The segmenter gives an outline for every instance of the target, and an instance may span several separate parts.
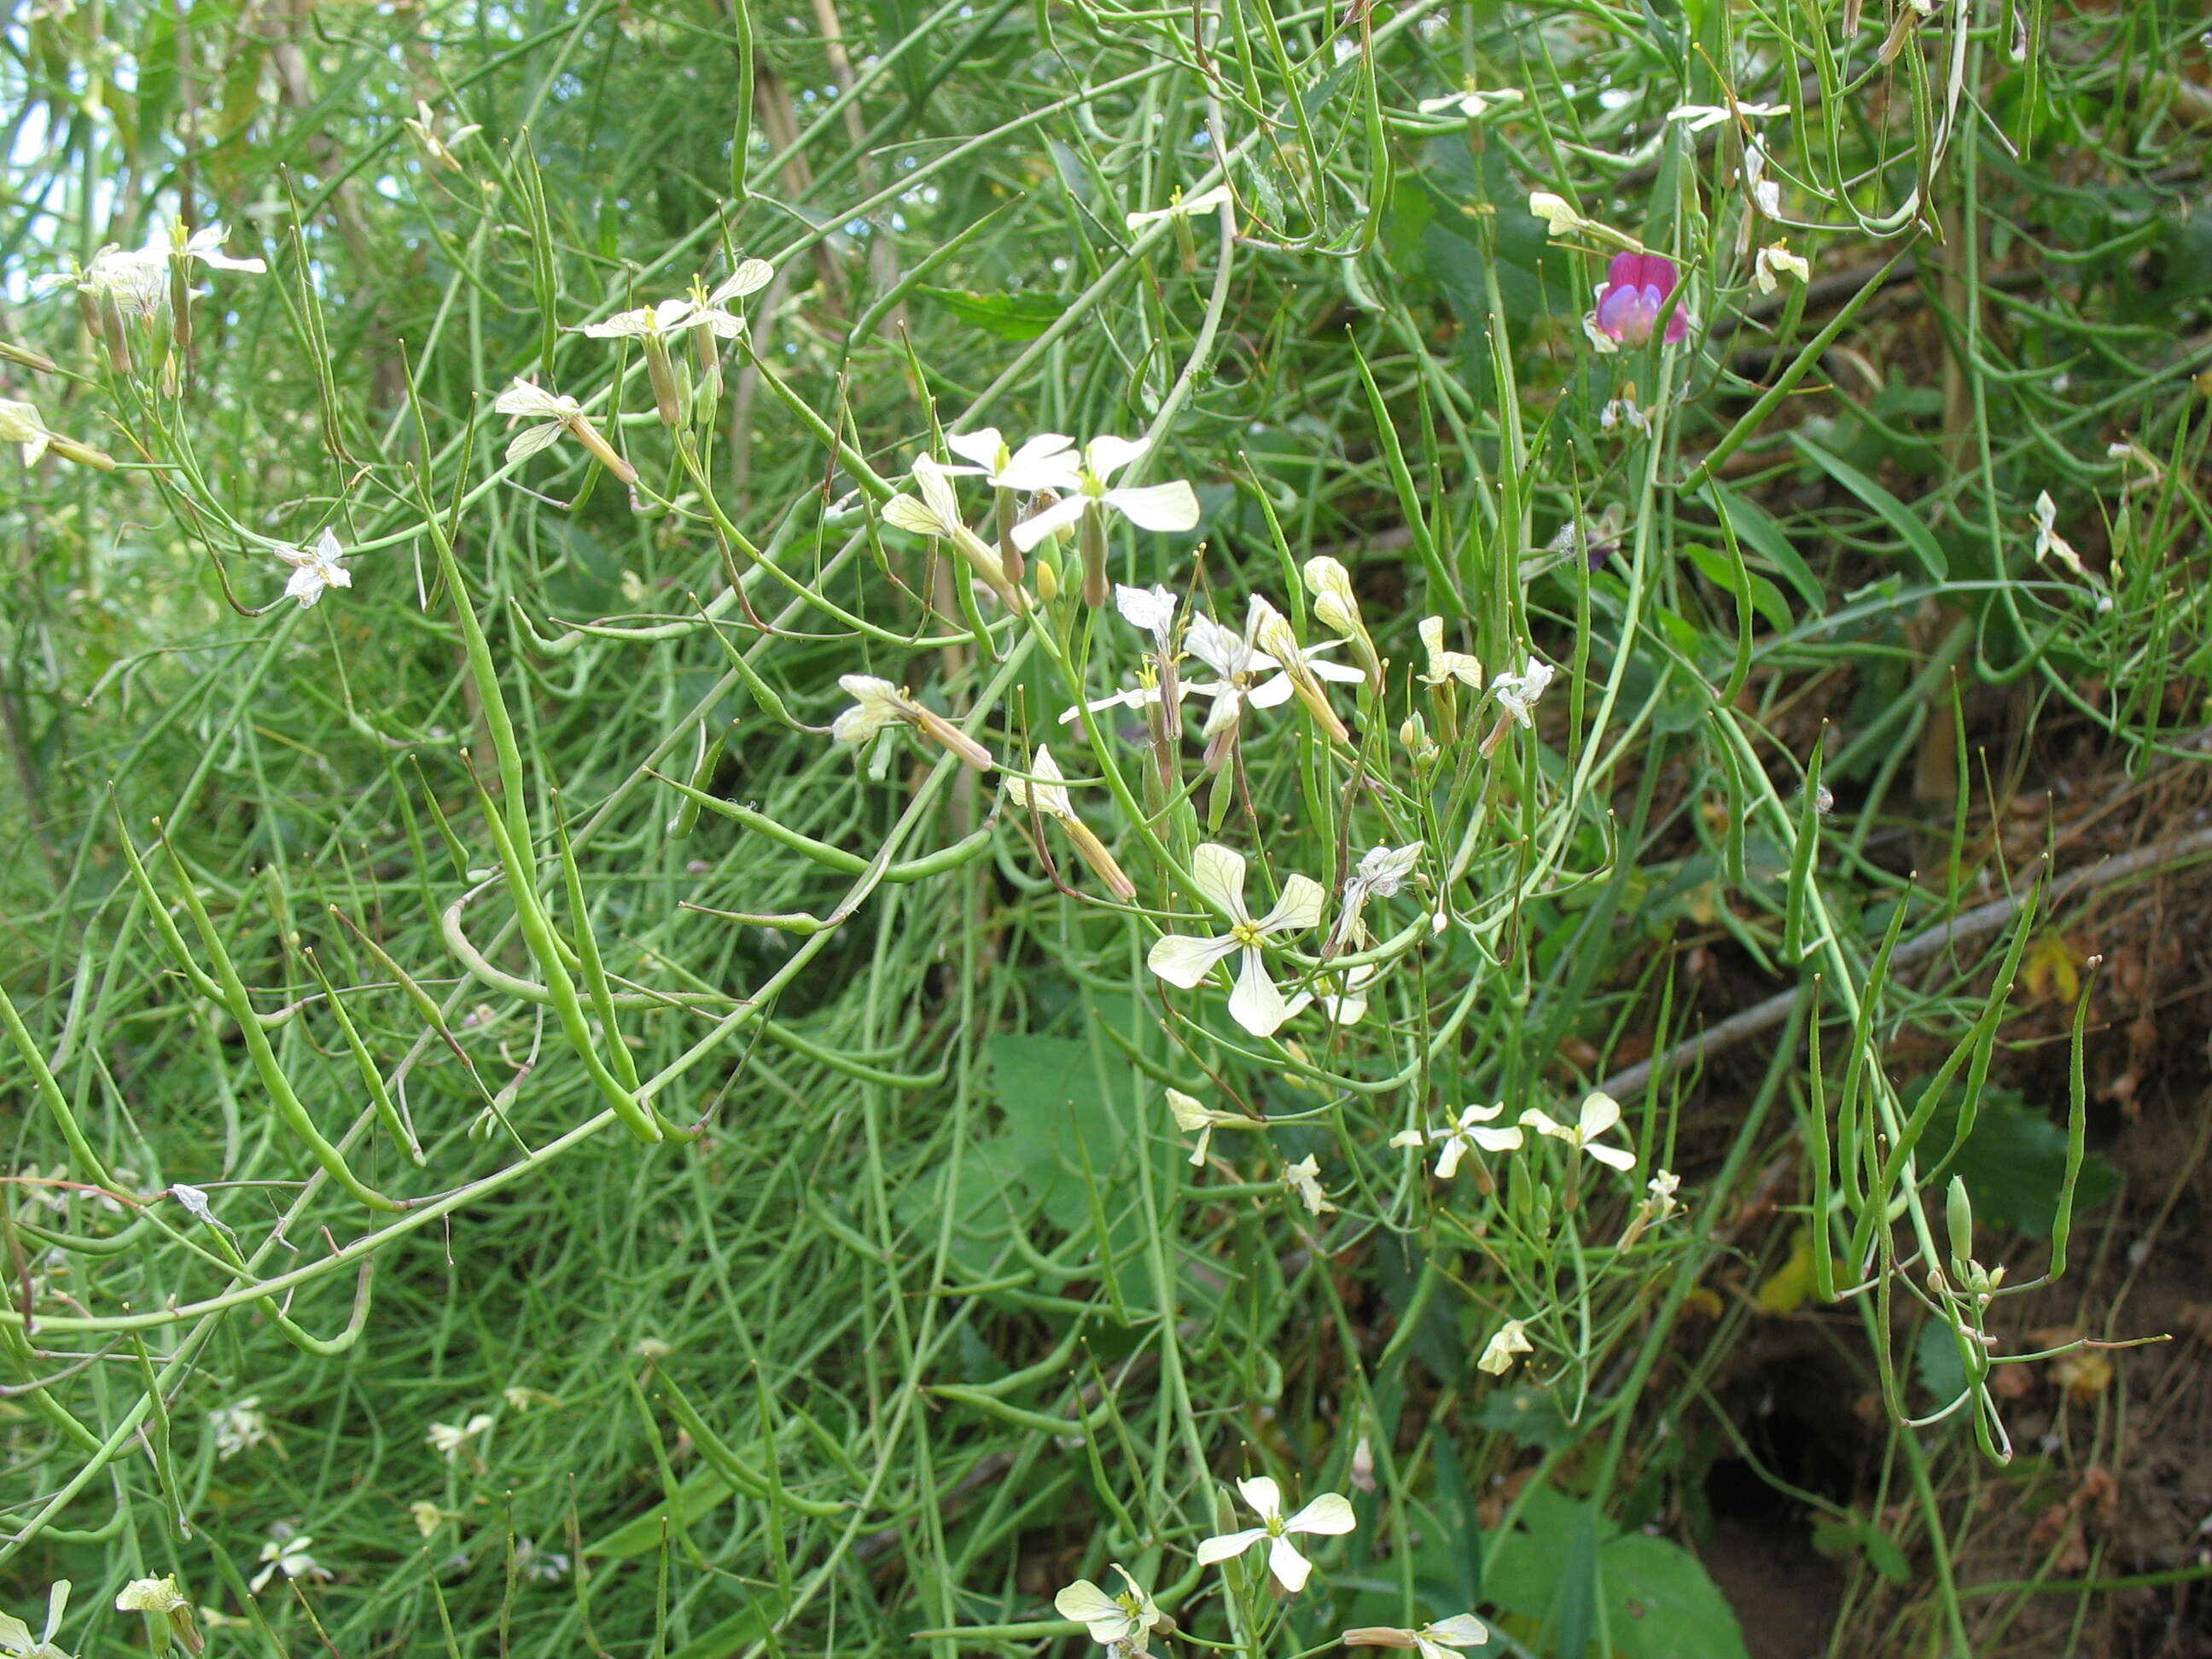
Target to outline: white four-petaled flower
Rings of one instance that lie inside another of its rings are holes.
[[[2039,560],[2054,556],[2079,578],[2088,579],[2088,574],[2077,551],[2056,527],[2057,510],[2053,499],[2046,489],[2039,493],[2034,504],[2035,540],[2035,556]]]
[[[1737,117],[1763,118],[1789,114],[1790,106],[1785,104],[1739,104],[1732,106],[1685,105],[1671,110],[1666,118],[1669,121],[1682,124],[1689,133],[1695,134]]]
[[[1332,954],[1355,938],[1364,942],[1370,937],[1364,921],[1364,910],[1370,898],[1395,896],[1411,878],[1425,842],[1417,841],[1399,848],[1379,844],[1364,854],[1345,885],[1339,921],[1334,932]]]
[[[1531,216],[1545,222],[1553,238],[1561,237],[1594,228],[1594,222],[1578,213],[1566,199],[1553,192],[1539,191],[1530,192],[1528,202],[1528,210]]]
[[[264,1565],[249,1583],[249,1591],[258,1595],[278,1572],[291,1580],[307,1577],[314,1580],[328,1580],[333,1576],[308,1553],[313,1541],[312,1535],[295,1534],[287,1523],[277,1523],[269,1541],[262,1547],[259,1559]]]
[[[1094,1641],[1126,1654],[1143,1655],[1149,1632],[1164,1622],[1164,1617],[1146,1589],[1117,1562],[1112,1567],[1128,1587],[1121,1595],[1111,1595],[1090,1580],[1079,1580],[1057,1593],[1054,1605],[1062,1617],[1086,1625]]]
[[[1233,228],[1233,195],[1227,185],[1221,185],[1189,198],[1179,198],[1164,208],[1127,213],[1125,222],[1127,228],[1136,230],[1158,222],[1219,210],[1228,216]]]
[[[1066,492],[1078,489],[1079,460],[1071,438],[1057,433],[1043,433],[1025,441],[1018,448],[1012,447],[995,427],[986,427],[971,433],[946,434],[945,447],[974,465],[949,471],[980,472],[992,487],[1027,494],[1048,489]]]
[[[1157,485],[1115,488],[1110,484],[1113,476],[1147,453],[1149,441],[1102,435],[1085,445],[1077,472],[1074,492],[1048,509],[1015,526],[1011,533],[1014,545],[1026,553],[1054,532],[1073,527],[1091,513],[1117,513],[1140,528],[1158,532],[1185,532],[1199,523],[1200,505],[1189,483],[1179,480]]]
[[[1456,1120],[1432,1130],[1403,1130],[1391,1138],[1392,1147],[1405,1148],[1435,1144],[1441,1147],[1434,1172],[1439,1179],[1452,1179],[1462,1158],[1470,1151],[1504,1152],[1520,1149],[1523,1143],[1522,1131],[1517,1127],[1491,1128],[1481,1127],[1502,1116],[1504,1108],[1502,1103],[1486,1107],[1471,1104],[1462,1109]]]
[[[520,376],[493,400],[495,412],[540,422],[516,432],[507,444],[504,457],[510,465],[547,448],[565,434],[573,437],[625,483],[636,482],[635,470],[614,450],[592,424],[580,404],[572,397],[553,394]]]
[[[1264,1540],[1269,1545],[1269,1570],[1287,1592],[1295,1593],[1303,1589],[1311,1571],[1311,1564],[1290,1540],[1291,1534],[1339,1535],[1352,1531],[1358,1522],[1351,1504],[1339,1493],[1322,1493],[1293,1515],[1284,1516],[1280,1488],[1273,1479],[1263,1476],[1237,1481],[1239,1493],[1261,1518],[1261,1526],[1205,1539],[1195,1552],[1200,1565],[1214,1565],[1239,1555]]]
[[[1065,786],[1065,775],[1046,746],[1039,745],[1030,766],[1031,778],[1026,779],[1009,774],[1001,786],[1010,802],[1019,810],[1057,821],[1083,858],[1117,898],[1126,902],[1136,896],[1136,886],[1094,831],[1077,813]]]
[[[988,771],[996,764],[989,750],[941,714],[921,703],[903,689],[878,677],[848,673],[839,678],[842,690],[854,700],[853,706],[841,712],[833,721],[830,733],[836,741],[858,744],[867,741],[894,723],[910,724],[975,769]]]
[[[1521,1123],[1540,1133],[1564,1141],[1571,1151],[1583,1152],[1609,1167],[1625,1171],[1634,1168],[1637,1159],[1633,1152],[1599,1142],[1598,1139],[1622,1121],[1622,1108],[1616,1099],[1601,1092],[1593,1092],[1583,1100],[1574,1125],[1561,1124],[1537,1108],[1526,1109],[1521,1115]]]
[[[433,1422],[425,1434],[428,1445],[451,1462],[472,1441],[493,1426],[494,1418],[486,1413],[472,1415],[463,1425]]]
[[[1263,953],[1272,938],[1301,933],[1316,925],[1322,912],[1326,895],[1318,883],[1300,873],[1287,878],[1277,903],[1261,917],[1253,918],[1244,901],[1248,861],[1233,849],[1216,843],[1200,843],[1193,853],[1192,875],[1199,892],[1229,917],[1231,931],[1216,938],[1170,933],[1153,943],[1147,965],[1158,976],[1183,989],[1194,988],[1222,960],[1241,951],[1242,957],[1229,1003],[1230,1015],[1247,1031],[1261,1037],[1272,1036],[1290,1016],[1290,1006],[1269,975]]]
[[[333,532],[326,526],[312,549],[279,543],[270,549],[273,555],[293,569],[284,588],[284,596],[296,599],[303,608],[314,605],[329,587],[351,587],[351,574],[337,562],[346,555]]]

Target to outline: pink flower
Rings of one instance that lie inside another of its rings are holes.
[[[1678,285],[1679,275],[1674,261],[1662,255],[1623,252],[1611,261],[1607,282],[1598,291],[1592,334],[1620,344],[1641,345],[1650,340],[1662,309]],[[1677,306],[1668,323],[1663,337],[1669,344],[1686,339],[1692,320],[1686,307]]]

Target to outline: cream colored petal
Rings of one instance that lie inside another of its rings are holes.
[[[1142,439],[1131,440],[1109,435],[1103,435],[1093,439],[1084,447],[1083,462],[1085,471],[1102,483],[1147,452],[1151,447],[1149,441]]]
[[[1212,1565],[1234,1558],[1267,1536],[1264,1529],[1252,1528],[1203,1540],[1197,1547],[1195,1555],[1200,1565]]]
[[[1326,901],[1326,893],[1317,882],[1302,874],[1293,874],[1287,878],[1277,903],[1256,925],[1263,934],[1295,933],[1311,928],[1319,922]]]
[[[1105,505],[1119,512],[1139,528],[1160,532],[1181,532],[1194,529],[1200,520],[1201,508],[1189,483],[1178,480],[1152,486],[1115,489],[1107,492],[1103,498]]]
[[[1262,952],[1246,947],[1228,1004],[1231,1017],[1250,1035],[1264,1038],[1273,1036],[1290,1017],[1290,1007],[1268,974]]]
[[[1236,921],[1241,924],[1250,920],[1243,897],[1248,872],[1247,861],[1241,854],[1220,843],[1205,842],[1195,847],[1192,858],[1193,881],[1200,894]]]
[[[1580,1109],[1578,1126],[1581,1135],[1587,1139],[1606,1133],[1621,1121],[1622,1109],[1619,1102],[1608,1095],[1594,1091],[1585,1098]]]
[[[1233,934],[1214,939],[1170,933],[1156,941],[1148,951],[1147,966],[1156,975],[1183,989],[1194,988],[1218,963],[1238,948],[1239,942]]]
[[[1262,1476],[1238,1480],[1236,1483],[1239,1493],[1245,1503],[1264,1519],[1271,1520],[1282,1513],[1282,1498],[1279,1486],[1272,1477]]]
[[[1064,499],[1054,506],[1016,525],[1010,534],[1017,548],[1025,552],[1032,550],[1051,533],[1077,525],[1089,507],[1089,499],[1079,495]]]
[[[1635,1154],[1632,1152],[1604,1144],[1592,1144],[1585,1145],[1584,1150],[1591,1158],[1613,1168],[1625,1172],[1634,1169],[1637,1161]]]
[[[1287,1532],[1328,1535],[1346,1534],[1355,1529],[1358,1522],[1351,1503],[1339,1493],[1320,1494],[1284,1522]]]
[[[1311,1572],[1311,1564],[1285,1537],[1277,1536],[1271,1540],[1269,1557],[1269,1570],[1287,1592],[1296,1594],[1303,1589]]]

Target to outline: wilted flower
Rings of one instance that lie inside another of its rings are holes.
[[[565,434],[574,438],[606,468],[626,483],[636,483],[636,471],[601,435],[574,398],[550,393],[527,380],[519,378],[493,402],[495,412],[540,422],[515,433],[506,447],[505,459],[511,465],[548,447]]]
[[[1427,671],[1419,677],[1425,684],[1440,685],[1452,680],[1479,691],[1483,681],[1483,666],[1476,656],[1444,647],[1445,622],[1442,617],[1428,617],[1418,623],[1418,631],[1427,657]]]
[[[1078,488],[1079,459],[1071,438],[1056,433],[1041,434],[1024,441],[1018,448],[1012,447],[996,427],[987,427],[972,433],[946,434],[945,447],[975,465],[947,471],[979,471],[993,487],[1024,494],[1046,489],[1073,491]]]
[[[1788,276],[1803,283],[1810,279],[1809,261],[1789,250],[1786,244],[1779,242],[1760,247],[1756,254],[1754,264],[1754,284],[1761,294],[1771,294],[1777,291],[1781,277]]]
[[[1337,1208],[1328,1198],[1319,1179],[1318,1158],[1310,1155],[1297,1162],[1286,1166],[1284,1172],[1284,1182],[1305,1206],[1310,1215],[1316,1217],[1334,1212]]]
[[[1534,1352],[1533,1346],[1527,1338],[1523,1321],[1510,1320],[1491,1338],[1476,1363],[1478,1370],[1491,1375],[1503,1375],[1510,1370],[1519,1355]]]
[[[1625,1231],[1616,1249],[1625,1250],[1635,1244],[1650,1227],[1664,1221],[1679,1207],[1675,1195],[1680,1187],[1680,1176],[1662,1169],[1647,1184],[1647,1193]]]
[[[2034,504],[2035,540],[2035,556],[2039,561],[2054,556],[2075,576],[2089,580],[2089,575],[2077,551],[2056,528],[2057,508],[2051,495],[2046,490],[2039,493]]]
[[[345,553],[332,531],[326,526],[312,549],[279,543],[270,549],[275,556],[293,568],[284,590],[285,596],[296,599],[303,608],[314,605],[329,587],[351,587],[351,574],[338,562]]]
[[[118,1595],[114,1604],[117,1611],[147,1613],[165,1615],[189,1605],[172,1574],[156,1577],[143,1577],[130,1581]]]
[[[1526,1109],[1521,1115],[1520,1123],[1542,1134],[1564,1141],[1572,1152],[1580,1152],[1614,1169],[1624,1171],[1632,1169],[1638,1160],[1632,1151],[1600,1143],[1596,1139],[1612,1129],[1622,1121],[1622,1109],[1615,1098],[1601,1092],[1593,1092],[1583,1100],[1575,1125],[1561,1124],[1537,1108]]]
[[[271,1438],[264,1414],[258,1409],[258,1395],[250,1395],[209,1412],[207,1420],[215,1438],[218,1458],[222,1461],[260,1445]]]
[[[1315,618],[1348,643],[1370,676],[1379,677],[1381,665],[1364,622],[1348,572],[1338,560],[1323,555],[1309,560],[1301,572],[1305,584],[1314,599]]]
[[[1595,222],[1580,215],[1565,198],[1553,192],[1538,191],[1531,193],[1527,203],[1530,215],[1545,222],[1552,237],[1557,238],[1596,228]]]
[[[76,277],[75,285],[82,293],[108,303],[123,314],[151,319],[168,295],[168,248],[158,240],[143,249],[125,250],[113,244],[102,248]]]
[[[416,117],[403,118],[403,125],[424,151],[431,163],[448,170],[459,170],[460,165],[452,149],[482,130],[479,125],[461,125],[441,137],[437,131],[437,118],[427,101],[416,100]]]
[[[1096,834],[1075,811],[1064,783],[1064,775],[1046,746],[1038,747],[1031,764],[1032,780],[1008,775],[1002,783],[1003,791],[1016,808],[1057,821],[1085,860],[1118,899],[1127,902],[1136,897],[1136,886]]]
[[[1609,400],[1601,411],[1600,426],[1601,431],[1609,432],[1620,428],[1641,433],[1649,433],[1650,421],[1647,414],[1633,399],[1619,398]]]
[[[1271,1036],[1289,1016],[1289,1006],[1267,972],[1263,953],[1272,938],[1304,932],[1319,922],[1326,896],[1319,884],[1301,874],[1290,875],[1274,907],[1255,921],[1243,901],[1248,861],[1233,849],[1216,843],[1200,843],[1193,853],[1192,879],[1201,895],[1230,917],[1231,931],[1215,939],[1170,933],[1153,943],[1148,956],[1148,967],[1161,978],[1184,989],[1194,988],[1222,960],[1241,951],[1242,958],[1228,1006],[1231,1015],[1246,1031],[1261,1037]]]
[[[459,1425],[433,1422],[427,1431],[426,1440],[430,1448],[451,1462],[474,1440],[492,1426],[495,1419],[488,1413],[477,1413]]]
[[[1194,1097],[1170,1087],[1164,1091],[1168,1103],[1179,1128],[1187,1133],[1197,1133],[1199,1139],[1188,1161],[1194,1166],[1203,1165],[1207,1154],[1213,1129],[1221,1127],[1258,1128],[1265,1127],[1261,1121],[1241,1113],[1225,1112],[1206,1107]]]
[[[1292,1534],[1339,1535],[1352,1531],[1358,1522],[1350,1503],[1339,1493],[1322,1493],[1293,1515],[1284,1516],[1280,1488],[1272,1478],[1262,1476],[1236,1482],[1240,1494],[1261,1519],[1261,1526],[1203,1540],[1195,1553],[1200,1565],[1212,1565],[1231,1559],[1264,1540],[1269,1544],[1269,1570],[1286,1591],[1295,1594],[1303,1588],[1311,1572],[1311,1563],[1288,1540]]]
[[[1746,189],[1758,211],[1771,219],[1781,217],[1780,187],[1778,182],[1765,177],[1766,153],[1763,142],[1754,137],[1745,144],[1742,175]]]
[[[957,474],[927,455],[915,459],[912,477],[919,496],[901,494],[885,503],[882,510],[884,520],[902,530],[950,541],[957,552],[1012,609],[1022,603],[998,553],[969,527],[960,510],[951,478]]]
[[[1371,898],[1395,896],[1410,878],[1425,843],[1417,841],[1398,849],[1379,844],[1364,854],[1344,887],[1340,917],[1324,955],[1334,955],[1355,939],[1365,944],[1370,937],[1364,921],[1364,909]]]
[[[1492,682],[1491,691],[1501,708],[1512,720],[1525,728],[1533,728],[1533,709],[1556,674],[1554,668],[1529,654],[1521,672],[1500,671]]]
[[[419,1534],[426,1539],[432,1537],[450,1516],[436,1503],[427,1500],[418,1500],[408,1505],[409,1515]]]
[[[15,1659],[70,1659],[68,1656],[54,1641],[66,1609],[71,1587],[69,1580],[53,1582],[50,1588],[46,1620],[41,1635],[34,1641],[26,1623],[10,1614],[0,1613],[0,1650]]]
[[[1421,1659],[1453,1659],[1446,1650],[1486,1645],[1490,1638],[1487,1626],[1471,1614],[1460,1614],[1415,1628],[1391,1627],[1364,1627],[1345,1632],[1340,1640],[1346,1646],[1376,1646],[1418,1650]]]
[[[1481,121],[1495,108],[1523,101],[1523,94],[1518,89],[1503,88],[1486,93],[1470,88],[1457,93],[1421,100],[1416,106],[1419,113],[1431,115],[1453,110],[1472,121]]]
[[[272,1538],[262,1547],[259,1559],[264,1564],[249,1583],[249,1590],[258,1595],[276,1574],[281,1573],[288,1579],[307,1578],[326,1581],[333,1576],[308,1553],[314,1540],[308,1534],[295,1534],[289,1525],[281,1522],[271,1528]]]
[[[49,449],[68,459],[106,471],[115,468],[112,456],[49,430],[35,405],[19,400],[0,399],[0,443],[19,444],[25,465],[34,464]]]
[[[848,673],[840,677],[840,686],[855,702],[835,719],[830,730],[836,741],[851,744],[864,743],[890,725],[902,723],[914,726],[979,771],[991,770],[995,763],[988,750],[943,716],[927,708],[904,690],[877,677]]]
[[[1520,1127],[1486,1128],[1482,1126],[1501,1116],[1504,1109],[1502,1103],[1486,1107],[1470,1104],[1462,1109],[1456,1120],[1434,1130],[1406,1130],[1395,1134],[1389,1144],[1396,1148],[1410,1148],[1434,1143],[1441,1147],[1434,1172],[1439,1179],[1451,1180],[1466,1153],[1477,1149],[1493,1152],[1516,1150],[1524,1143]]]
[[[1255,641],[1276,661],[1294,692],[1326,737],[1334,743],[1349,744],[1352,735],[1329,702],[1322,679],[1358,681],[1364,678],[1358,672],[1315,658],[1297,640],[1288,620],[1262,597],[1255,593],[1251,599],[1249,630]]]
[[[1614,256],[1609,265],[1607,281],[1598,288],[1595,309],[1585,318],[1585,331],[1601,352],[1612,352],[1620,345],[1640,346],[1650,339],[1662,310],[1680,283],[1675,262],[1662,255],[1626,252]],[[1692,319],[1686,307],[1677,305],[1667,322],[1663,338],[1670,344],[1687,338]]]
[[[1148,1633],[1164,1622],[1164,1617],[1150,1595],[1118,1562],[1112,1570],[1122,1577],[1128,1589],[1120,1595],[1110,1595],[1090,1580],[1079,1580],[1058,1592],[1053,1603],[1062,1617],[1086,1625],[1094,1641],[1115,1650],[1118,1654],[1143,1655]]]

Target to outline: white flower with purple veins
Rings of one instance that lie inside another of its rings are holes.
[[[157,242],[143,249],[126,250],[112,245],[100,250],[77,278],[75,285],[84,293],[108,301],[126,314],[151,318],[159,309],[168,292],[168,249]]]
[[[1533,709],[1554,677],[1555,670],[1530,654],[1521,672],[1502,671],[1492,679],[1491,690],[1501,708],[1522,727],[1534,727]]]
[[[757,291],[772,279],[773,269],[766,261],[750,259],[741,262],[735,271],[702,300],[696,297],[674,298],[617,313],[580,330],[588,337],[600,338],[661,338],[693,327],[707,327],[720,337],[735,337],[744,331],[744,319],[725,308],[727,301]]]
[[[1214,939],[1170,933],[1154,943],[1148,956],[1148,967],[1159,977],[1183,989],[1193,989],[1229,956],[1242,952],[1228,1012],[1241,1027],[1255,1036],[1270,1037],[1291,1015],[1289,1005],[1269,975],[1264,954],[1272,939],[1304,932],[1318,924],[1326,897],[1321,884],[1301,874],[1290,875],[1275,905],[1264,915],[1254,919],[1244,902],[1248,861],[1233,849],[1216,843],[1200,843],[1193,853],[1193,879],[1200,894],[1228,916],[1231,931]]]
[[[1213,699],[1201,734],[1209,738],[1239,721],[1244,704],[1263,708],[1278,707],[1297,693],[1296,681],[1285,664],[1259,644],[1262,631],[1283,620],[1263,597],[1252,596],[1245,632],[1240,636],[1204,615],[1194,615],[1183,641],[1188,652],[1220,676],[1217,682],[1194,684],[1189,690]],[[1291,641],[1305,671],[1318,678],[1357,684],[1365,678],[1358,669],[1322,659],[1322,653],[1337,649],[1335,641],[1302,649]],[[1286,623],[1275,637],[1287,638]]]
[[[1364,909],[1370,898],[1395,896],[1411,878],[1425,843],[1418,841],[1398,849],[1380,844],[1366,852],[1345,886],[1340,920],[1334,936],[1339,946],[1354,938],[1365,941],[1370,936],[1364,921]]]
[[[1393,1136],[1389,1145],[1398,1149],[1437,1145],[1440,1149],[1434,1173],[1439,1179],[1450,1180],[1468,1152],[1478,1150],[1493,1152],[1517,1150],[1524,1144],[1521,1127],[1491,1128],[1483,1127],[1502,1115],[1504,1109],[1502,1103],[1487,1107],[1470,1105],[1463,1109],[1456,1120],[1434,1130],[1404,1130]]]
[[[314,605],[329,587],[351,587],[351,574],[337,562],[346,555],[333,532],[326,527],[311,549],[278,543],[270,550],[277,559],[293,568],[284,590],[285,596],[296,599],[303,608]]]
[[[1117,1562],[1113,1568],[1128,1587],[1121,1595],[1110,1595],[1091,1581],[1080,1579],[1057,1593],[1053,1604],[1062,1617],[1085,1625],[1093,1640],[1120,1653],[1139,1655],[1146,1652],[1147,1634],[1166,1620],[1147,1591]]]
[[[1284,1516],[1280,1488],[1273,1479],[1265,1476],[1237,1481],[1239,1494],[1262,1521],[1259,1527],[1206,1539],[1197,1547],[1196,1558],[1200,1565],[1214,1565],[1243,1553],[1263,1541],[1268,1546],[1270,1571],[1286,1591],[1295,1594],[1304,1587],[1312,1569],[1311,1564],[1289,1540],[1294,1534],[1339,1535],[1352,1532],[1358,1522],[1351,1504],[1339,1493],[1323,1493],[1293,1515]]]
[[[1102,435],[1085,447],[1072,494],[1047,510],[1015,526],[1011,533],[1015,546],[1027,553],[1054,532],[1075,527],[1091,513],[1118,514],[1142,529],[1158,532],[1186,532],[1195,527],[1200,516],[1198,501],[1188,482],[1179,480],[1152,486],[1113,488],[1111,477],[1147,453],[1150,441]]]
[[[1048,489],[1068,493],[1078,489],[1080,460],[1069,437],[1054,433],[1040,434],[1014,449],[994,426],[970,433],[946,434],[945,447],[974,465],[946,470],[963,474],[980,473],[992,487],[1028,494]]]
[[[1622,1121],[1622,1109],[1617,1100],[1601,1092],[1593,1092],[1583,1100],[1575,1125],[1562,1124],[1534,1107],[1522,1112],[1520,1122],[1538,1133],[1564,1141],[1572,1152],[1579,1152],[1615,1170],[1625,1171],[1633,1169],[1638,1159],[1632,1151],[1601,1143],[1597,1139]]]

